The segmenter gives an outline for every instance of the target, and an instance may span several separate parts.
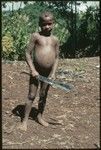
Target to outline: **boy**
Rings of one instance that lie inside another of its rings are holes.
[[[39,82],[36,77],[37,76],[40,74],[40,75],[53,79],[55,79],[55,74],[58,63],[59,51],[59,43],[57,38],[51,34],[51,33],[53,26],[54,21],[53,16],[50,12],[44,12],[39,18],[39,25],[41,29],[41,31],[36,33],[33,33],[29,42],[26,52],[26,60],[30,69],[31,73],[29,85],[29,90],[28,99],[26,103],[25,110],[25,116],[21,125],[20,124],[20,129],[27,131],[27,125],[29,114],[31,110],[32,104],[36,96],[36,95],[38,88]],[[49,88],[49,85],[45,83],[41,82],[40,83],[40,93],[39,95],[40,97],[38,105],[38,114],[37,118],[39,123],[44,126],[48,126],[49,125],[42,117],[46,102],[46,100]]]

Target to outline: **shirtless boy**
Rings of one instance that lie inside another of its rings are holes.
[[[32,104],[34,100],[35,99],[39,84],[40,84],[40,90],[39,97],[40,95],[38,106],[38,114],[37,118],[39,123],[44,126],[48,126],[49,125],[48,122],[45,121],[42,116],[43,116],[43,112],[45,107],[46,101],[47,96],[49,88],[49,85],[40,81],[40,83],[37,79],[36,76],[40,75],[53,79],[55,79],[55,74],[58,63],[59,49],[59,43],[57,38],[51,34],[52,29],[54,24],[54,20],[53,15],[49,12],[44,12],[39,18],[39,25],[41,29],[41,31],[32,34],[26,51],[26,59],[31,72],[29,84],[29,90],[28,99],[25,106],[25,116],[20,126],[20,129],[25,130],[27,130],[27,125],[29,114],[31,110]]]

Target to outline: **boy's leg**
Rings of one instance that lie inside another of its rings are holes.
[[[45,83],[41,82],[40,93],[40,97],[38,107],[38,113],[39,111],[38,115],[38,119],[39,123],[45,126],[48,126],[49,124],[43,120],[42,116],[43,114],[46,103],[46,100],[49,88],[49,85]]]
[[[21,125],[20,124],[20,129],[25,130],[27,130],[27,124],[29,115],[31,110],[32,104],[36,96],[37,91],[38,87],[38,83],[39,84],[37,79],[36,79],[31,76],[30,78],[29,87],[29,91],[28,98],[25,105],[25,115]]]

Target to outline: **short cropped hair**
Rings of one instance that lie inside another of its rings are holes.
[[[50,17],[50,21],[54,21],[54,17],[52,13],[47,11],[45,12],[43,12],[39,17],[39,25],[41,25],[44,20],[46,20],[47,17]]]

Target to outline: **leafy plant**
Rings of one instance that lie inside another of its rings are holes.
[[[26,46],[30,37],[30,34],[34,32],[39,31],[38,20],[39,15],[44,11],[48,10],[52,12],[55,18],[55,23],[53,31],[52,31],[54,35],[55,35],[59,38],[60,42],[60,56],[64,58],[70,58],[90,56],[94,56],[99,55],[100,50],[99,49],[100,45],[99,38],[100,18],[99,11],[99,7],[87,7],[87,8],[86,12],[81,12],[80,14],[77,10],[76,6],[81,4],[77,3],[79,2],[73,1],[38,1],[39,2],[34,1],[30,3],[30,4],[23,1],[23,2],[21,0],[21,5],[24,2],[25,6],[23,9],[20,6],[18,10],[13,10],[13,2],[11,2],[12,4],[12,11],[3,11],[2,14],[2,48],[3,46],[2,57],[3,59],[18,60],[25,60],[25,52]],[[7,2],[2,3],[2,7],[6,7]]]

